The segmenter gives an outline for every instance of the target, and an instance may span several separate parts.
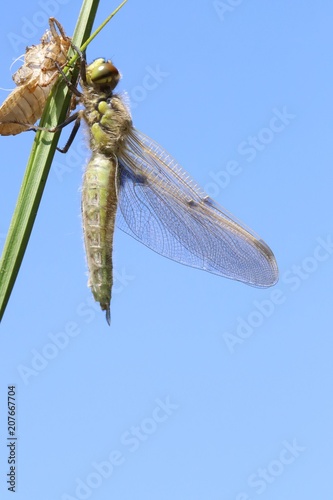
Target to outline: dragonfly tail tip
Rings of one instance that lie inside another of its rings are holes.
[[[110,307],[111,306],[107,307],[106,312],[106,320],[109,326],[110,326],[111,322]]]

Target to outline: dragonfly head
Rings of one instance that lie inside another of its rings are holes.
[[[115,88],[119,81],[121,76],[117,69],[110,60],[106,60],[102,58],[94,60],[86,69],[86,80],[88,84],[99,88],[99,89],[107,87],[111,91]]]

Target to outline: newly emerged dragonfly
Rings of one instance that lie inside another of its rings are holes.
[[[16,135],[31,128],[41,116],[47,100],[52,88],[56,82],[59,75],[59,68],[63,67],[67,61],[67,54],[68,50],[71,45],[71,39],[67,37],[62,26],[56,19],[51,17],[49,21],[50,30],[47,30],[41,39],[41,43],[27,48],[24,59],[24,63],[16,72],[13,76],[13,80],[17,86],[6,99],[0,107],[0,135]]]
[[[67,151],[83,118],[90,131],[90,146],[92,154],[84,175],[82,194],[82,212],[84,237],[89,273],[89,285],[96,300],[106,312],[106,319],[110,324],[110,307],[112,283],[112,253],[114,224],[156,252],[181,263],[255,286],[268,287],[276,283],[278,276],[278,268],[272,251],[259,236],[238,221],[197,186],[175,160],[162,147],[133,127],[130,113],[120,95],[112,93],[120,78],[119,73],[110,60],[98,59],[88,66],[82,60],[81,77],[82,94],[73,88],[84,108],[70,117],[60,128],[75,120],[76,122],[68,142],[62,152]]]

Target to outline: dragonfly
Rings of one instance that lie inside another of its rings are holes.
[[[6,99],[0,107],[0,135],[16,135],[31,128],[40,118],[45,107],[46,101],[59,75],[59,68],[63,68],[67,61],[67,54],[71,44],[71,38],[67,37],[62,26],[54,17],[49,18],[49,25],[50,29],[45,32],[41,39],[40,44],[27,47],[23,64],[12,77],[17,86]]]
[[[183,264],[257,287],[270,287],[278,281],[278,267],[272,251],[258,235],[239,221],[210,197],[196,184],[171,155],[153,140],[134,128],[129,110],[122,96],[113,92],[120,79],[120,73],[110,60],[100,58],[88,65],[82,57],[80,76],[81,92],[77,87],[73,89],[82,108],[71,115],[58,129],[75,121],[74,127],[64,148],[59,150],[65,153],[70,146],[83,120],[89,128],[91,156],[84,174],[82,192],[82,216],[84,239],[89,277],[88,284],[95,299],[106,313],[106,319],[109,324],[111,319],[110,308],[112,285],[112,250],[115,225],[157,253]]]

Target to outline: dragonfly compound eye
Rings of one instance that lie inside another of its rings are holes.
[[[93,85],[105,85],[109,87],[113,90],[118,83],[120,78],[120,74],[116,67],[109,61],[101,60],[97,60],[87,68],[88,78]]]

